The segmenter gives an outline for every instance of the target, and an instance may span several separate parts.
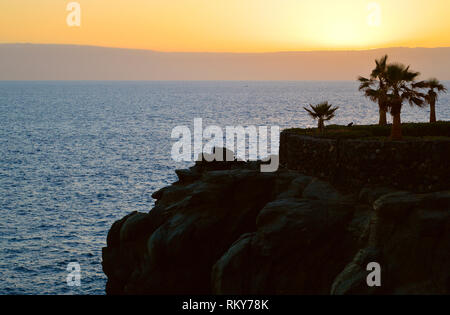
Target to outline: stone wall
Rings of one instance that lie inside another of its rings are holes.
[[[419,192],[436,191],[450,188],[450,140],[431,140],[401,141],[359,140],[327,139],[300,135],[287,131],[282,131],[280,138],[280,163],[287,168],[300,171],[305,174],[329,180],[342,186],[352,188],[370,185],[377,186],[387,186]]]

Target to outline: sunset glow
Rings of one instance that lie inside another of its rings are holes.
[[[77,0],[81,7],[81,27],[69,27],[66,23],[68,12],[65,7],[72,1],[50,0],[1,0],[0,5],[0,42],[5,43],[21,42],[92,45],[167,51],[268,52],[279,51],[365,49],[399,46],[416,47],[427,47],[450,46],[450,0],[340,0],[317,0],[313,1],[297,0],[130,0]],[[374,3],[380,7],[379,25],[371,25],[368,21],[374,13],[369,3]]]

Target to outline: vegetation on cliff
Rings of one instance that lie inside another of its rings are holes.
[[[375,67],[368,78],[360,76],[358,77],[359,89],[368,98],[372,101],[377,103],[379,108],[379,124],[380,128],[377,129],[373,126],[359,126],[358,130],[349,130],[334,127],[330,128],[332,137],[339,137],[338,133],[345,137],[387,136],[386,131],[387,122],[386,113],[389,112],[393,119],[390,129],[390,140],[403,140],[403,135],[401,119],[401,114],[404,103],[408,103],[412,106],[424,107],[429,104],[430,110],[430,123],[436,123],[436,104],[439,93],[445,93],[447,90],[445,86],[435,78],[433,78],[423,81],[417,81],[420,73],[410,69],[410,66],[406,66],[400,63],[388,63],[388,56],[386,55],[375,61]],[[326,102],[317,105],[304,108],[311,117],[318,120],[318,132],[323,135],[325,129],[324,122],[333,118],[338,107],[334,108]],[[444,136],[447,134],[439,134],[433,133],[433,136]],[[420,136],[430,136],[427,133]],[[354,126],[352,122],[348,127]],[[415,127],[423,127],[420,125],[415,125]],[[410,135],[409,130],[406,135]],[[310,133],[308,129],[306,132]]]
[[[401,112],[404,103],[408,103],[412,106],[424,107],[427,103],[430,107],[430,123],[436,122],[435,105],[439,92],[445,92],[446,88],[435,78],[424,81],[416,81],[420,73],[410,69],[410,66],[406,66],[400,63],[387,63],[388,56],[387,55],[375,61],[376,65],[369,78],[359,76],[358,80],[360,83],[359,90],[364,91],[365,96],[373,101],[378,103],[380,116],[379,125],[386,125],[386,111],[389,111],[393,118],[390,138],[393,140],[402,140]]]
[[[330,120],[335,117],[335,112],[340,108],[338,107],[332,107],[332,105],[327,102],[325,102],[315,105],[310,105],[310,108],[304,107],[305,111],[307,112],[310,117],[318,121],[318,130],[322,133],[323,133],[325,126],[324,122]]]
[[[356,125],[352,126],[330,125],[325,127],[323,133],[317,133],[317,128],[297,128],[287,129],[284,131],[303,135],[314,136],[333,139],[373,139],[386,140],[391,133],[390,126],[372,125]],[[406,123],[402,124],[402,130],[405,140],[435,139],[442,138],[450,138],[450,122],[441,121],[434,123]]]

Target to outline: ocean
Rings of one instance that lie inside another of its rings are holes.
[[[153,204],[151,193],[177,180],[174,169],[188,166],[193,163],[173,161],[171,157],[172,140],[171,133],[175,126],[186,125],[192,130],[194,118],[202,118],[204,127],[208,125],[229,126],[278,126],[282,128],[316,126],[301,107],[311,104],[327,101],[340,107],[332,124],[373,124],[378,122],[377,106],[363,97],[356,82],[244,82],[232,81],[186,82],[36,82],[2,82],[0,86],[0,294],[104,294],[106,279],[101,267],[101,248],[106,245],[106,235],[112,223],[132,211],[148,212]],[[402,121],[428,121],[429,110],[404,105]],[[441,96],[437,106],[438,120],[450,120],[450,95]],[[66,281],[70,261],[80,265],[80,286],[69,286]],[[450,82],[443,83],[450,88]]]

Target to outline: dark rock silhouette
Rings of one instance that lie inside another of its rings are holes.
[[[360,191],[344,194],[326,182],[288,170],[280,170],[275,173],[260,173],[258,162],[198,162],[188,170],[177,170],[179,181],[154,193],[157,205],[148,213],[134,212],[113,224],[108,234],[107,245],[103,250],[103,269],[108,278],[106,289],[107,294],[361,294],[400,294],[407,293],[450,294],[450,191],[421,194],[397,191],[384,187],[365,187]],[[382,287],[368,287],[366,283],[366,265],[374,260],[382,267]]]

